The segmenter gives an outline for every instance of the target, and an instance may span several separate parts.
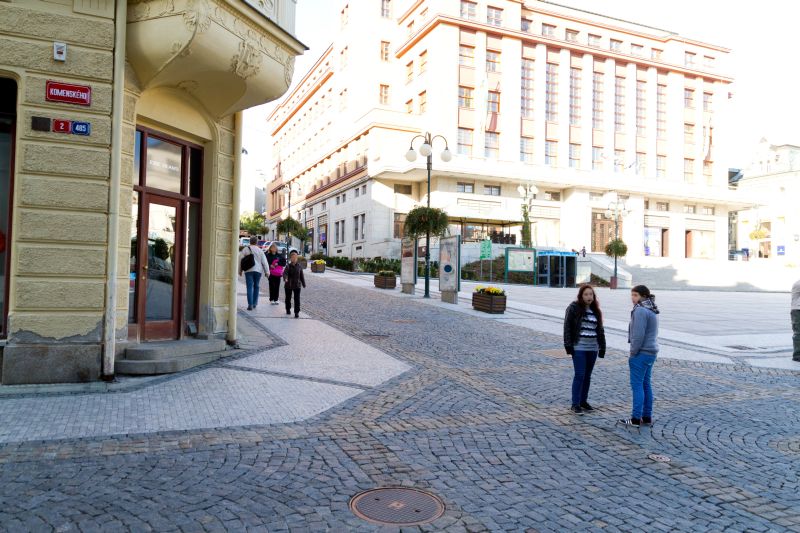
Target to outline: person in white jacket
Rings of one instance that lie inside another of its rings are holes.
[[[259,293],[259,285],[261,277],[269,272],[269,266],[262,250],[256,245],[257,241],[257,237],[250,237],[250,245],[243,248],[240,252],[238,257],[239,263],[239,277],[244,272],[247,290],[247,301],[248,305],[247,310],[253,310],[257,308]],[[249,259],[245,260],[248,256],[252,256],[253,260]]]

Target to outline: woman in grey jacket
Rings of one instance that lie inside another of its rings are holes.
[[[630,381],[632,393],[632,411],[631,418],[619,420],[617,423],[638,428],[642,425],[652,426],[653,395],[651,385],[652,370],[659,350],[657,341],[658,331],[658,317],[659,311],[655,303],[655,297],[645,285],[637,285],[631,291],[631,299],[634,306],[631,312],[631,319],[629,325],[629,336],[630,350],[629,359]]]

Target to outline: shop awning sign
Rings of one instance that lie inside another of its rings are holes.
[[[91,87],[87,86],[64,83],[51,80],[47,80],[46,85],[46,99],[47,101],[73,104],[87,106],[91,105]]]

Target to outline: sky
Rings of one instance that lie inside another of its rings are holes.
[[[796,66],[800,50],[797,21],[800,15],[800,4],[794,0],[762,0],[756,3],[736,2],[720,0],[557,0],[559,4],[575,7],[676,32],[685,37],[732,48],[729,75],[734,78],[732,109],[735,128],[727,156],[720,156],[729,167],[746,167],[758,141],[764,136],[773,144],[800,144],[800,99],[796,96],[800,89],[800,69]],[[298,0],[295,36],[310,48],[302,57],[297,57],[292,88],[298,83],[332,41],[338,29],[338,12],[344,0]],[[279,101],[245,111],[244,132],[244,146],[248,152],[243,161],[243,210],[253,202],[249,199],[255,184],[263,182],[262,174],[272,179],[271,140],[266,127],[266,118]]]

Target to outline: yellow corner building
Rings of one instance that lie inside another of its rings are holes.
[[[306,49],[293,35],[296,0],[14,0],[0,3],[0,290],[2,361],[1,384],[81,382],[112,378],[117,373],[160,373],[182,368],[178,356],[236,340],[235,287],[241,145],[241,110],[279,98],[290,86],[295,58]],[[160,353],[152,352],[148,363],[147,347],[159,346]]]

